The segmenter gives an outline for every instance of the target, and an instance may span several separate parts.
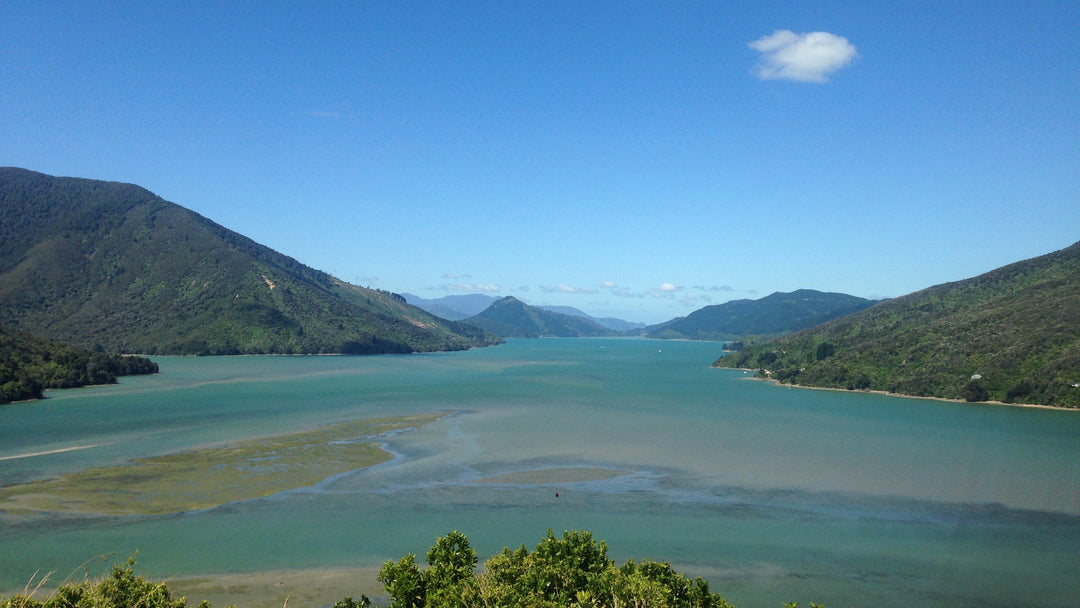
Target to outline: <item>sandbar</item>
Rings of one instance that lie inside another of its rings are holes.
[[[27,512],[50,512],[119,515],[169,514],[210,508],[234,501],[252,499],[313,485],[331,476],[376,465],[394,457],[377,442],[380,437],[420,426],[447,414],[441,412],[402,417],[347,421],[313,430],[240,442],[225,446],[137,459],[126,465],[91,468],[52,479],[0,488],[0,510]]]
[[[89,445],[82,445],[28,453],[0,457],[0,461],[13,460],[68,452],[94,448],[110,444],[91,444]]]

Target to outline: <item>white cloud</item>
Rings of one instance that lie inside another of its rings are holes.
[[[498,293],[501,289],[499,285],[491,284],[448,284],[443,286],[443,289],[450,291],[473,293]]]
[[[561,284],[557,286],[552,286],[540,285],[541,289],[546,293],[555,293],[580,294],[593,294],[598,292],[595,288],[587,287],[574,287]]]
[[[617,287],[616,283],[613,281],[605,281],[601,283],[600,287],[603,288],[608,289],[612,289]]]
[[[814,32],[797,34],[789,30],[777,30],[772,34],[750,43],[750,47],[762,53],[761,62],[756,68],[756,75],[761,79],[780,79],[811,82],[826,82],[830,74],[850,64],[857,56],[856,47],[845,38],[826,32]]]
[[[655,298],[671,299],[675,298],[677,292],[684,292],[685,288],[669,282],[665,282],[652,289],[645,290],[645,294],[650,297]]]

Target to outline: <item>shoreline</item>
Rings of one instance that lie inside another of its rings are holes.
[[[246,573],[208,573],[153,579],[165,583],[169,588],[174,598],[186,597],[189,605],[196,605],[203,600],[209,601],[213,607],[235,606],[245,608],[286,606],[291,605],[306,608],[330,606],[346,597],[351,597],[358,600],[363,593],[378,604],[385,603],[386,595],[382,584],[377,581],[379,567],[367,567],[316,568],[310,569],[261,571]]]
[[[773,384],[779,387],[795,388],[813,390],[834,391],[848,393],[855,393],[874,394],[886,396],[913,399],[920,399],[945,402],[978,405],[982,404],[1061,411],[1080,412],[1080,408],[1036,404],[1016,403],[1010,403],[989,400],[983,401],[968,401],[961,399],[955,399],[925,396],[908,395],[904,394],[878,390],[860,389],[849,389],[830,387],[821,387],[798,384],[786,384],[772,378],[759,378],[755,375],[744,379],[760,381]],[[715,369],[732,369],[756,374],[757,370],[749,368],[719,368]]]
[[[205,599],[215,608],[234,606],[238,608],[272,608],[292,605],[302,608],[328,608],[347,596],[358,600],[363,593],[378,605],[384,605],[388,597],[382,584],[377,581],[379,566],[364,567],[339,567],[257,571],[241,573],[229,572],[213,572],[168,576],[153,576],[142,573],[137,566],[134,574],[151,582],[166,584],[173,599],[186,598],[188,606],[196,606]],[[0,601],[19,594],[34,592],[30,595],[40,601],[54,595],[60,583],[46,579],[44,584],[33,584],[0,592]]]
[[[46,455],[56,454],[82,450],[95,448],[110,445],[112,443],[100,443],[96,444],[81,445],[42,451],[4,456],[0,456],[0,461],[12,460],[35,457]]]

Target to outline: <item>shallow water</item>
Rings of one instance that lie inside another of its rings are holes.
[[[8,485],[175,451],[301,431],[348,420],[452,411],[451,415],[384,440],[395,460],[277,495],[180,515],[65,518],[0,514],[0,590],[19,591],[36,570],[65,574],[98,554],[139,552],[140,572],[156,576],[376,565],[409,552],[422,555],[438,535],[463,530],[484,557],[506,546],[535,545],[547,530],[588,529],[607,542],[613,559],[656,558],[710,580],[713,588],[741,608],[813,601],[831,606],[1057,606],[1071,604],[1080,566],[1080,413],[907,399],[870,394],[794,389],[749,380],[741,371],[710,369],[721,348],[714,343],[603,339],[512,340],[499,348],[416,356],[157,358],[162,374],[125,380],[118,386],[53,392],[46,402],[0,407],[0,484]]]

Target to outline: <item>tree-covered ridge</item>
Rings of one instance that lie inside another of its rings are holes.
[[[463,349],[498,341],[475,328],[443,320],[410,305],[394,294],[351,285],[270,249],[134,185],[75,178],[58,178],[17,168],[0,168],[0,323],[14,325],[41,336],[97,350],[151,354],[338,353],[392,353]]]
[[[512,338],[563,337],[596,337],[617,335],[617,333],[590,319],[548,311],[541,308],[530,306],[513,297],[509,296],[493,302],[484,312],[462,321],[504,337]]]
[[[822,387],[877,390],[916,396],[1074,407],[1080,407],[1080,242],[1055,253],[1012,264],[967,280],[939,285],[899,298],[883,302],[863,311],[781,339],[756,345],[717,360],[716,366],[758,369],[760,374],[785,383]]]
[[[742,299],[704,307],[688,315],[658,325],[647,327],[642,333],[649,338],[707,340],[733,340],[748,336],[772,336],[790,333],[859,311],[873,305],[875,301],[840,293],[826,293],[814,290],[802,289],[789,293],[777,292],[757,300]]]
[[[71,388],[89,385],[115,383],[118,376],[156,373],[159,369],[157,364],[145,358],[92,352],[87,350],[41,339],[27,333],[0,326],[0,404],[29,399],[41,399],[45,389],[60,388]]]

